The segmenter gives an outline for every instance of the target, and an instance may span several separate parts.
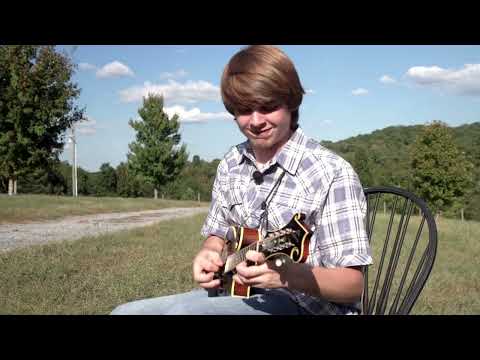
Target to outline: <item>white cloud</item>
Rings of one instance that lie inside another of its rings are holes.
[[[96,134],[97,127],[97,123],[96,120],[91,117],[87,116],[86,119],[79,122],[75,124],[76,133],[84,135],[92,135]]]
[[[407,72],[407,76],[414,80],[416,82],[422,84],[431,84],[443,82],[448,81],[448,76],[449,78],[450,71],[441,68],[437,66],[426,67],[420,66],[410,68]]]
[[[133,72],[129,67],[118,61],[114,61],[108,64],[107,64],[97,71],[96,76],[99,78],[117,77],[126,76],[134,76]]]
[[[480,95],[480,64],[465,64],[463,68],[459,69],[445,69],[438,66],[433,66],[427,67],[421,66],[411,67],[405,75],[418,84],[426,86],[439,87],[463,95]]]
[[[320,124],[325,125],[329,125],[333,124],[333,121],[328,119],[324,120],[323,119],[320,123]]]
[[[396,80],[393,78],[387,75],[383,75],[379,80],[381,82],[385,84],[389,84],[396,83]]]
[[[352,91],[352,95],[357,96],[367,95],[369,93],[367,89],[362,88],[358,88]]]
[[[141,100],[149,94],[163,95],[165,102],[194,103],[198,101],[207,100],[220,101],[220,88],[206,81],[188,81],[183,84],[170,79],[167,84],[153,84],[149,82],[145,82],[142,86],[134,86],[120,91],[120,97],[123,102],[133,102]]]
[[[314,94],[317,92],[315,90],[311,89],[306,89],[305,92],[307,94]]]
[[[172,73],[170,72],[164,72],[160,74],[160,78],[164,79],[169,78],[175,78],[184,77],[189,74],[185,71],[186,70],[180,69]]]
[[[214,113],[204,112],[203,114],[199,108],[195,107],[189,110],[185,109],[185,107],[179,105],[175,105],[171,107],[164,107],[164,111],[168,114],[170,118],[176,113],[179,117],[179,121],[182,123],[192,123],[205,122],[211,120],[233,120],[233,116],[227,112],[220,112]]]
[[[77,131],[78,134],[87,135],[92,135],[96,134],[96,128],[79,128]]]
[[[86,71],[91,70],[95,70],[96,68],[96,66],[92,64],[83,62],[81,63],[79,63],[79,69],[82,70]]]

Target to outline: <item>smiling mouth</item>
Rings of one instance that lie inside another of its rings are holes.
[[[271,128],[267,129],[258,131],[250,129],[249,128],[250,133],[257,137],[261,137],[261,135],[266,134],[273,128]]]

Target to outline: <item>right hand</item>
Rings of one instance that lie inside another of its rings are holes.
[[[205,288],[217,288],[220,284],[220,279],[213,279],[216,272],[223,266],[223,261],[222,261],[219,253],[213,250],[206,248],[201,249],[193,261],[193,276],[194,280],[198,283],[200,287]]]

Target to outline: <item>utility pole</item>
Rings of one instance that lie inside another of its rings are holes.
[[[71,136],[69,137],[69,141],[72,145],[72,196],[74,197],[78,197],[78,193],[77,172],[77,159],[76,142],[74,126],[74,124],[72,124],[71,131]]]
[[[75,192],[74,196],[77,197],[78,197],[78,185],[77,168],[78,168],[77,161],[77,148],[76,139],[74,136],[74,164],[75,182]]]

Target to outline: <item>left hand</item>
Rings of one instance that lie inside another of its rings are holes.
[[[256,265],[247,266],[245,261],[236,266],[237,273],[232,278],[240,284],[247,286],[252,286],[260,288],[273,288],[286,287],[286,282],[283,275],[286,269],[286,265],[280,268],[276,267],[272,262],[266,261],[264,255],[259,252],[250,250],[246,254],[246,259],[256,263]]]

